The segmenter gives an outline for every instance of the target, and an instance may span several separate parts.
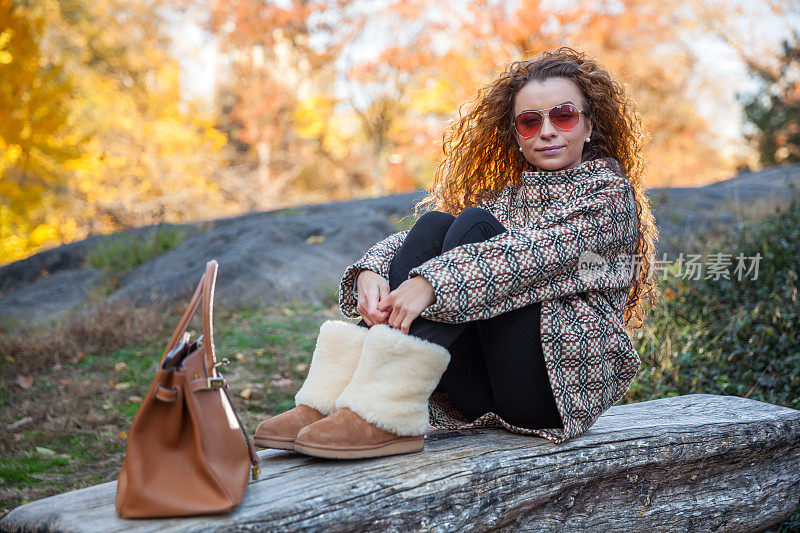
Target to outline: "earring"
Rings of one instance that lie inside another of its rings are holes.
[[[520,145],[519,147],[519,151],[521,151],[522,153],[523,149]]]
[[[585,141],[588,143],[589,141],[590,143],[590,137],[587,137]]]

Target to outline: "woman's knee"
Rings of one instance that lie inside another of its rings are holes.
[[[443,245],[443,251],[451,249],[462,244],[478,242],[486,240],[507,230],[493,215],[484,209],[477,207],[470,207],[461,212],[455,219],[447,232]]]
[[[436,211],[429,211],[422,215],[415,223],[405,240],[406,247],[430,249],[440,250],[446,234],[455,219],[455,217],[447,213]]]
[[[428,231],[439,229],[442,234],[446,232],[452,224],[456,218],[451,214],[440,211],[433,210],[425,213],[417,220],[413,227],[415,228],[419,227],[423,227]]]

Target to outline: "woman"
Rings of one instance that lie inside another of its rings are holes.
[[[307,379],[296,397],[297,407],[261,424],[254,438],[259,445],[293,449],[311,455],[343,459],[420,451],[427,422],[436,428],[501,427],[515,433],[542,436],[557,444],[585,432],[600,415],[623,396],[641,364],[625,327],[640,327],[643,297],[652,294],[651,259],[656,232],[642,182],[644,136],[637,112],[619,84],[595,61],[567,47],[513,64],[480,91],[469,112],[454,123],[445,134],[444,158],[436,173],[431,194],[416,207],[435,201],[435,209],[422,215],[411,229],[395,233],[372,247],[343,273],[339,304],[345,316],[362,318],[358,325],[334,320],[323,323]]]

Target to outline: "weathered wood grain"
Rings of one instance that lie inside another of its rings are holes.
[[[262,477],[249,486],[242,504],[231,514],[178,519],[120,520],[114,512],[115,481],[37,501],[16,508],[0,522],[1,531],[264,531],[289,530],[359,531],[460,530],[633,531],[760,531],[789,517],[800,502],[800,411],[742,398],[697,394],[612,407],[584,434],[558,446],[542,438],[514,435],[501,430],[429,431],[423,453],[354,461],[319,460],[288,451],[262,450]]]

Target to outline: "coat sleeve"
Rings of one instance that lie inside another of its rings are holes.
[[[389,275],[389,267],[396,252],[403,243],[410,230],[408,229],[393,234],[372,246],[359,260],[346,268],[340,282],[339,299],[339,305],[342,312],[346,317],[355,318],[360,316],[356,311],[358,300],[356,281],[359,273],[363,270],[371,270],[379,274],[388,281]]]
[[[485,319],[540,301],[572,295],[589,290],[610,291],[631,287],[638,223],[632,188],[625,177],[601,181],[583,196],[568,200],[559,207],[547,212],[526,228],[507,231],[482,242],[463,244],[427,261],[409,272],[409,278],[418,275],[424,276],[433,287],[436,300],[419,315],[435,321],[457,323]]]

